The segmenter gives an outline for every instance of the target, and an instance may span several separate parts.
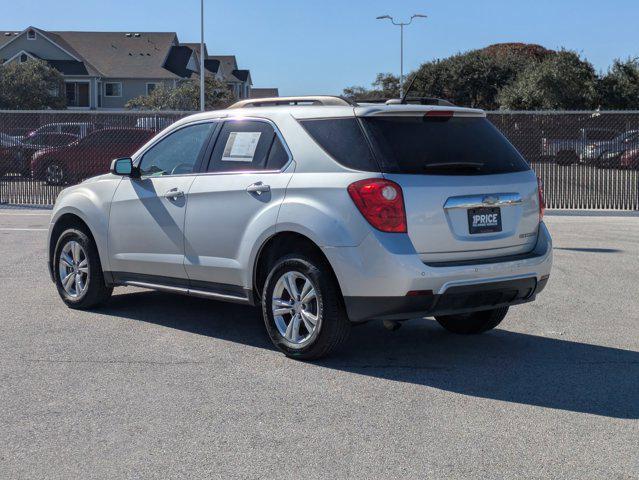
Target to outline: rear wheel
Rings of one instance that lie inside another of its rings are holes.
[[[266,280],[262,296],[262,308],[266,328],[274,345],[289,357],[302,360],[312,360],[325,356],[343,344],[348,337],[351,326],[346,314],[338,287],[330,269],[322,260],[298,254],[293,254],[282,258],[274,263]]]
[[[76,309],[86,309],[96,306],[105,301],[111,296],[113,288],[106,286],[97,249],[93,240],[83,231],[75,229],[68,229],[61,234],[57,242],[53,259],[53,268],[56,286],[63,301],[70,307]]]
[[[483,333],[498,326],[505,317],[508,311],[508,306],[495,309],[468,313],[466,314],[439,316],[435,317],[436,321],[446,330],[453,333],[467,335]]]

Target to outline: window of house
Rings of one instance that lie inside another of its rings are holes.
[[[104,97],[122,97],[122,82],[105,82],[104,85]]]
[[[27,61],[28,60],[28,56],[24,53],[20,55],[20,63],[23,63]]]
[[[149,95],[158,87],[161,85],[158,83],[147,83],[146,86],[146,94]]]
[[[89,82],[66,82],[65,86],[67,102],[67,107],[80,107],[85,108],[90,106],[89,95]]]
[[[34,30],[30,29],[27,33],[27,39],[30,40],[35,40],[36,38],[36,33]]]

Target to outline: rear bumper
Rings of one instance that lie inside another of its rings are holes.
[[[371,234],[357,247],[326,247],[322,249],[334,269],[342,291],[350,319],[355,322],[374,318],[401,319],[465,312],[518,304],[532,301],[545,286],[552,268],[552,241],[546,226],[541,222],[536,247],[524,255],[514,255],[477,261],[425,264],[419,257],[407,236],[396,235],[389,237],[384,234]]]
[[[372,319],[400,320],[413,318],[464,313],[520,304],[533,301],[538,293],[545,289],[548,277],[538,280],[534,276],[515,280],[451,287],[442,294],[436,294],[425,292],[418,296],[390,297],[345,297],[345,301],[347,312],[351,321],[356,322]]]

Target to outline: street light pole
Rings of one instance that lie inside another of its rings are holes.
[[[201,30],[200,53],[200,111],[205,111],[205,75],[204,64],[205,66],[204,57],[204,0],[201,0]]]
[[[386,19],[390,20],[393,25],[400,27],[400,92],[400,98],[403,98],[404,94],[404,31],[404,27],[410,25],[415,18],[427,18],[427,15],[417,14],[413,14],[408,22],[396,22],[394,18],[388,15],[380,16],[375,19],[382,20]]]

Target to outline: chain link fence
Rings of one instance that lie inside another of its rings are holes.
[[[44,111],[0,111],[0,203],[23,205],[53,205],[58,194],[65,186],[77,183],[86,178],[108,172],[112,158],[129,156],[158,132],[179,119],[194,112],[78,112]]]
[[[548,208],[639,210],[639,112],[550,112],[488,112],[488,119],[506,135],[525,157],[543,181]],[[24,205],[51,205],[62,188],[94,175],[107,172],[112,159],[130,155],[156,133],[191,112],[104,112],[0,111],[0,203]]]
[[[574,209],[600,209],[639,210],[639,112],[489,112],[488,117],[495,126],[505,134],[531,165],[543,182],[546,202],[549,208]]]

